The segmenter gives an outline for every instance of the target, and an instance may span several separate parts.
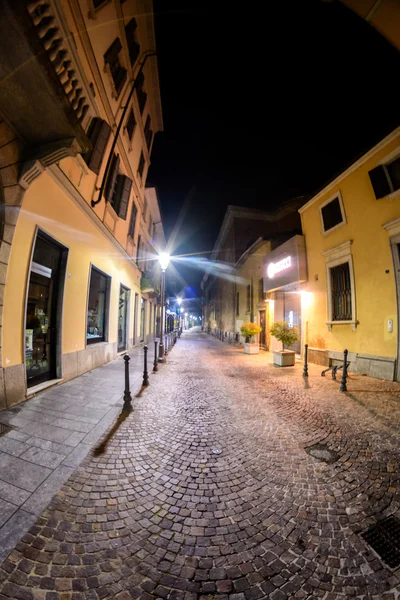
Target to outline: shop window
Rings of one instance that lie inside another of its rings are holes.
[[[326,259],[327,275],[328,318],[327,323],[329,330],[333,325],[344,324],[350,324],[354,330],[357,324],[356,317],[355,292],[355,288],[353,264],[351,252],[351,242],[348,241],[323,253]]]
[[[112,202],[114,196],[116,185],[119,167],[120,162],[119,155],[115,154],[114,153],[111,163],[108,175],[107,180],[105,191],[105,197],[108,202]]]
[[[134,236],[135,228],[137,213],[137,208],[135,202],[133,202],[132,205],[131,215],[129,225],[128,234],[133,240]]]
[[[140,72],[137,77],[136,82],[136,89],[140,113],[142,116],[147,100],[147,94],[144,89],[144,77],[143,72]]]
[[[125,31],[126,35],[129,52],[130,62],[131,66],[133,66],[137,59],[139,55],[140,51],[140,46],[136,40],[136,32],[137,26],[136,19],[132,18],[125,27]]]
[[[136,122],[133,109],[131,109],[128,119],[126,123],[126,130],[128,134],[129,140],[132,140],[133,135],[136,124]]]
[[[132,186],[132,180],[128,177],[124,175],[118,173],[117,177],[113,195],[112,197],[111,204],[118,215],[122,219],[126,220],[129,202],[130,194]]]
[[[148,150],[150,150],[151,143],[153,135],[153,131],[151,129],[151,118],[149,114],[147,117],[144,131],[145,135],[146,143]]]
[[[376,199],[382,198],[400,189],[400,155],[392,161],[382,165],[380,165],[368,172],[374,191]]]
[[[92,266],[90,277],[88,302],[87,317],[87,332],[86,336],[88,344],[106,341],[107,337],[109,301],[111,278]]]
[[[142,151],[141,153],[138,168],[138,172],[141,178],[143,178],[143,174],[145,163],[144,155]],[[145,210],[144,212],[144,219],[145,217]]]
[[[116,39],[107,51],[104,56],[104,60],[109,69],[112,79],[115,90],[116,97],[118,97],[127,79],[127,71],[121,64],[119,55],[122,49],[121,41],[118,37]]]
[[[324,203],[320,207],[320,212],[322,224],[322,228],[324,233],[328,233],[342,225],[346,223],[342,200],[340,193],[334,196],[336,197],[331,198]]]
[[[104,155],[111,132],[111,128],[107,122],[97,117],[92,119],[87,134],[92,146],[90,151],[83,155],[84,160],[90,169],[98,175],[100,171],[100,169]]]

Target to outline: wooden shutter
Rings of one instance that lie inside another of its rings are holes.
[[[117,37],[104,55],[104,58],[105,62],[110,64],[114,62],[122,48],[121,40]]]
[[[368,172],[375,194],[377,200],[384,197],[392,192],[388,177],[385,169],[383,165],[379,165],[379,166]]]
[[[100,171],[101,165],[109,138],[111,133],[111,128],[107,122],[96,117],[92,121],[89,128],[88,136],[92,145],[92,150],[85,154],[83,157],[89,168],[98,175]]]
[[[140,45],[136,41],[135,37],[135,33],[137,26],[136,19],[133,17],[125,27],[125,29],[127,40],[131,65],[133,65],[138,57],[140,52]]]
[[[126,220],[129,202],[131,188],[132,186],[132,180],[128,177],[124,175],[118,175],[116,193],[119,199],[117,213],[120,218]]]
[[[106,200],[110,202],[112,201],[115,188],[120,160],[118,155],[114,154],[107,180],[106,188],[105,193]]]
[[[133,202],[129,226],[128,234],[133,240],[134,236],[135,224],[136,223],[137,209],[135,202]]]

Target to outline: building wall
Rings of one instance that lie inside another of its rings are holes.
[[[370,23],[375,28],[394,46],[400,50],[400,12],[398,0],[341,0],[344,4]]]
[[[351,168],[301,209],[303,232],[305,236],[309,279],[302,289],[307,292],[303,306],[303,325],[307,342],[310,347],[321,350],[326,358],[330,358],[330,351],[342,352],[346,347],[353,355],[387,357],[391,360],[383,367],[382,375],[389,373],[397,354],[397,307],[395,277],[389,237],[383,225],[400,217],[400,192],[377,200],[367,173],[387,158],[400,153],[400,130],[379,145],[378,151],[371,151],[359,166]],[[356,327],[347,324],[333,324],[330,331],[327,325],[328,308],[326,259],[322,253],[349,241],[354,269],[356,314]],[[320,206],[337,192],[341,192],[347,223],[333,231],[323,235],[320,214]],[[393,332],[388,332],[388,319],[393,320]],[[353,356],[353,370],[357,369],[357,357]],[[320,357],[315,356],[316,362],[322,362]]]

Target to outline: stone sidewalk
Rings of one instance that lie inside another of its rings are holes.
[[[4,559],[46,506],[56,492],[78,466],[121,411],[124,386],[124,362],[121,356],[113,361],[64,384],[53,387],[14,407],[0,412],[0,423],[12,425],[12,430],[0,437],[0,561]],[[143,347],[137,347],[130,351],[130,378],[132,397],[140,389],[143,377]],[[151,373],[154,356],[154,344],[149,344],[148,359],[148,369]]]
[[[86,456],[0,567],[0,600],[131,600],[255,600],[259,599],[284,600],[397,600],[400,595],[400,569],[389,568],[364,540],[361,534],[384,517],[400,516],[399,384],[350,375],[347,394],[339,392],[339,382],[320,376],[321,368],[311,364],[308,380],[302,378],[302,364],[284,370],[271,366],[268,354],[245,355],[242,349],[223,343],[195,329],[185,333],[147,389],[133,400],[134,412],[116,422],[103,453]]]

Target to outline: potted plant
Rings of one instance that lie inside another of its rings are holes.
[[[281,366],[294,366],[295,362],[295,352],[291,350],[285,350],[285,346],[292,346],[299,338],[299,330],[295,327],[289,327],[289,324],[285,321],[276,321],[270,329],[270,334],[282,343],[282,351],[273,351],[274,364]]]
[[[240,328],[241,335],[245,337],[244,352],[248,354],[259,354],[259,344],[254,342],[254,336],[262,331],[261,327],[255,323],[249,322],[244,322]]]

